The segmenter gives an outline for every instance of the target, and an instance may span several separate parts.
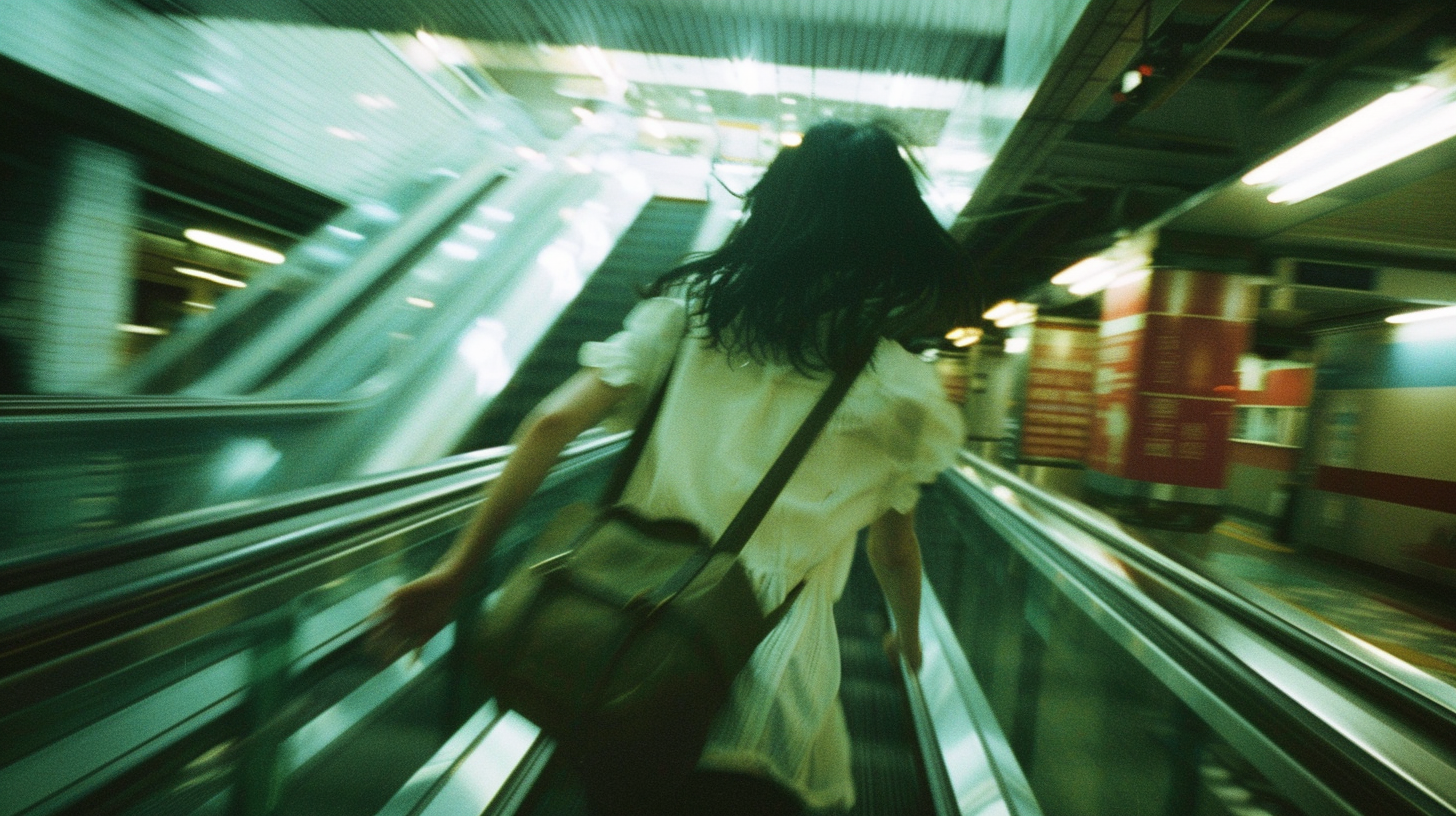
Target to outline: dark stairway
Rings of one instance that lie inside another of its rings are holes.
[[[677,264],[690,249],[708,208],[704,202],[656,198],[649,201],[572,303],[567,306],[455,452],[463,452],[507,443],[518,424],[540,400],[578,369],[577,354],[582,342],[604,339],[619,330],[626,315],[638,301],[641,289]]]
[[[862,546],[858,548],[846,588],[835,610],[840,643],[842,670],[840,695],[850,733],[857,804],[848,812],[853,816],[930,816],[934,811],[903,682],[898,668],[887,659],[880,644],[889,627],[885,604]]]

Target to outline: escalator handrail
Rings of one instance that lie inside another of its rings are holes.
[[[455,217],[461,200],[474,201],[511,169],[500,164],[500,156],[487,149],[485,157],[474,162],[442,189],[436,192],[407,214],[362,255],[332,277],[327,287],[313,291],[299,303],[307,325],[290,325],[288,338],[306,338],[320,329],[321,322],[361,296],[378,276],[396,268],[416,251],[419,244],[439,229],[440,223]],[[165,374],[199,344],[204,342],[224,323],[214,322],[203,330],[179,336],[154,350],[137,370],[128,374],[124,386],[130,390],[141,390]],[[246,344],[251,351],[245,356],[251,366],[265,365],[277,355],[279,341],[284,338],[275,325],[268,331],[269,353],[260,353],[255,338]],[[188,385],[189,389],[218,375],[218,371],[208,371]],[[235,320],[246,314],[245,309],[218,316]],[[513,159],[515,154],[502,154]]]
[[[153,396],[131,395],[121,397],[110,395],[18,396],[0,396],[0,424],[10,421],[45,422],[63,422],[71,420],[87,420],[96,421],[152,417],[168,419],[191,418],[238,417],[242,415],[268,415],[280,413],[312,413],[337,411],[347,406],[349,400],[309,399],[285,399],[257,400],[245,398],[203,398],[187,396],[161,395]]]
[[[1302,801],[1308,798],[1318,812],[1418,814],[1450,813],[1456,796],[1450,760],[1437,745],[1414,740],[1401,727],[1364,707],[1339,686],[1331,686],[1303,662],[1245,628],[1199,596],[1129,558],[1125,563],[1172,593],[1166,599],[1128,590],[1127,579],[1115,579],[1113,570],[1091,553],[1052,532],[1030,512],[978,482],[983,473],[1020,487],[1025,482],[975,457],[962,454],[977,474],[956,473],[952,485],[963,492],[988,520],[1000,516],[1006,520],[1005,539],[1078,606],[1085,606],[1093,618],[1127,648],[1218,731],[1218,723],[1235,728],[1242,747],[1275,764],[1260,771],[1281,776]],[[1028,484],[1026,497],[1039,491]]]
[[[323,560],[330,556],[328,544],[387,526],[407,526],[420,517],[475,504],[483,487],[493,481],[501,472],[502,460],[493,456],[482,464],[452,465],[447,473],[423,480],[417,478],[387,490],[376,484],[363,497],[346,489],[339,502],[299,515],[286,512],[297,503],[248,514],[259,526],[197,542],[195,558],[174,550],[163,567],[86,596],[70,604],[54,603],[32,614],[18,614],[0,621],[0,677],[12,675],[66,652],[95,645],[139,626],[160,610],[190,609],[235,587],[244,577],[257,578],[282,565],[297,570],[299,558]],[[548,478],[557,479],[582,465],[615,453],[625,433],[591,440],[570,448]],[[328,488],[320,488],[320,495],[329,496]]]
[[[424,465],[316,487],[305,488],[262,499],[247,499],[145,522],[98,536],[86,536],[27,552],[0,554],[0,593],[59,580],[248,530],[316,511],[503,462],[513,448],[500,446],[448,457]],[[567,459],[597,451],[625,439],[625,432],[613,435],[589,434],[570,444],[562,456]]]
[[[1404,714],[1407,720],[1450,744],[1456,744],[1456,691],[1446,684],[1402,672],[1393,664],[1382,666],[1373,664],[1374,655],[1358,655],[1289,621],[1171,559],[1111,523],[1068,500],[1045,491],[986,460],[968,452],[962,452],[962,459],[1013,487],[1021,495],[1031,499],[1117,551],[1122,556],[1172,582],[1267,639],[1362,692],[1379,700],[1384,706]]]

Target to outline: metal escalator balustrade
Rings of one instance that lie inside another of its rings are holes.
[[[535,289],[556,287],[533,263],[538,254],[580,232],[559,215],[591,192],[620,194],[592,235],[602,255],[648,194],[613,176],[589,177],[559,169],[544,188],[539,167],[503,183],[498,160],[481,160],[444,186],[369,247],[355,263],[314,287],[281,282],[282,307],[263,305],[257,322],[224,312],[216,323],[174,336],[159,349],[158,371],[175,363],[190,373],[185,382],[215,396],[25,399],[0,401],[0,534],[7,547],[26,549],[60,543],[161,516],[282,492],[364,473],[386,472],[448,454],[556,313],[575,291],[563,281],[559,299],[540,298]],[[461,217],[486,217],[512,218],[514,232],[502,230],[499,243],[508,245],[473,264],[457,260],[447,293],[425,307],[415,284],[431,276],[429,259],[451,248]],[[279,376],[263,398],[230,396],[224,380],[242,389],[258,383]],[[508,213],[492,191],[532,204]],[[239,315],[258,304],[244,293]],[[187,349],[212,349],[194,360]],[[246,336],[228,334],[234,325],[247,329]],[[390,323],[402,314],[413,323]]]
[[[432,734],[414,754],[422,762],[474,708],[450,630],[436,636],[417,663],[406,657],[381,671],[360,651],[366,617],[392,588],[428,567],[455,535],[500,467],[497,456],[486,464],[423,480],[410,473],[362,498],[345,489],[341,504],[126,563],[8,594],[0,605],[0,732],[0,814],[214,812],[273,813],[279,801],[308,801],[309,775],[339,749],[340,735],[363,738],[395,708],[414,709],[403,721]],[[620,438],[580,443],[555,471],[493,561],[476,597],[509,568],[518,548],[558,506],[596,490]],[[447,691],[427,694],[423,705],[404,696],[421,683],[435,683]],[[386,763],[401,783],[416,769]],[[377,791],[376,807],[395,791],[388,786]]]
[[[865,633],[846,624],[846,702],[860,746],[898,733],[896,766],[918,745],[922,765],[888,799],[871,790],[886,779],[865,768],[888,753],[872,748],[858,760],[863,812],[1059,814],[1202,814],[1449,813],[1450,748],[1350,690],[1329,664],[1227,614],[1206,589],[1148,553],[1130,556],[1110,532],[984,462],[972,458],[927,491],[919,514],[927,577],[921,616],[926,665],[903,691],[915,729],[879,721],[855,726],[857,685],[885,682],[862,675]],[[276,519],[253,538],[228,536],[170,553],[109,596],[76,599],[47,616],[10,618],[0,639],[0,729],[19,736],[0,747],[0,813],[447,813],[464,804],[506,815],[528,799],[551,750],[530,724],[472,696],[460,632],[470,616],[432,641],[417,664],[406,658],[380,672],[359,651],[365,616],[398,581],[427,567],[470,512],[472,494],[492,476],[467,470],[409,484],[294,520]],[[480,592],[509,569],[511,555],[560,503],[592,492],[616,440],[601,440],[558,473],[504,546]],[[840,616],[863,616],[874,606],[856,584]]]
[[[263,364],[277,353],[285,338],[277,337],[277,322],[287,318],[296,326],[288,331],[305,336],[323,320],[346,310],[381,276],[388,276],[464,200],[473,199],[507,172],[516,159],[507,145],[496,145],[497,139],[476,133],[468,135],[442,154],[431,167],[404,180],[381,200],[359,202],[292,249],[284,265],[268,270],[245,289],[229,294],[213,312],[193,320],[156,347],[127,372],[119,385],[122,392],[160,394],[181,392],[241,356],[250,365]],[[271,351],[262,342],[271,335]]]
[[[1265,814],[1456,813],[1456,759],[1445,716],[1391,679],[1352,667],[1349,655],[1318,643],[1150,549],[1089,512],[1038,490],[986,461],[966,454],[958,471],[949,473],[927,493],[919,514],[927,574],[1013,755],[1039,805],[1048,813],[1123,816],[1196,813]]]

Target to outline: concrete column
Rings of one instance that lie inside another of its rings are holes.
[[[121,364],[122,339],[117,326],[130,320],[135,233],[139,207],[139,166],[134,157],[123,151],[85,140],[70,139],[37,171],[22,174],[10,192],[3,232],[3,277],[7,304],[0,316],[0,333],[6,338],[12,369],[23,373],[24,383],[15,389],[37,393],[84,393],[102,390]]]
[[[1254,289],[1237,276],[1181,269],[1159,269],[1105,291],[1094,387],[1096,403],[1084,485],[1087,499],[1136,524],[1175,529],[1205,529],[1220,518],[1231,425],[1238,388],[1237,360],[1246,348],[1258,300]]]

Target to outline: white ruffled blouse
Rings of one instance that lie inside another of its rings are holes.
[[[731,690],[729,703],[717,719],[699,765],[766,776],[791,788],[812,808],[850,807],[854,799],[849,740],[838,698],[840,659],[832,607],[845,586],[857,532],[891,508],[906,513],[917,503],[919,488],[951,464],[964,435],[959,413],[946,399],[933,369],[893,341],[885,339],[740,555],[766,609],[775,608],[799,581],[807,585],[787,615],[761,644]],[[682,299],[659,297],[642,301],[627,317],[624,330],[603,342],[584,343],[578,359],[612,386],[641,385],[608,423],[609,427],[631,428],[677,354],[664,403],[641,460],[624,493],[624,500],[651,516],[690,519],[715,538],[721,534],[828,385],[829,375],[808,377],[785,365],[764,365],[732,359],[702,343],[700,330],[689,331],[688,309]]]

